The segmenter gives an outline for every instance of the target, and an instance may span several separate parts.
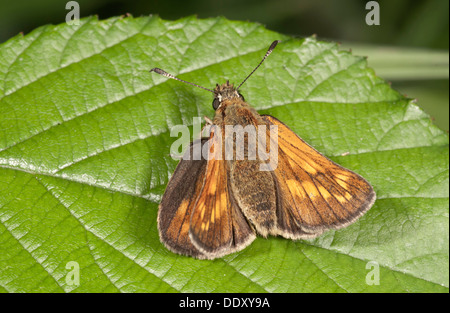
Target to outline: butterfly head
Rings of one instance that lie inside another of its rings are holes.
[[[233,101],[238,100],[245,101],[244,98],[234,86],[227,81],[226,83],[221,85],[217,84],[215,89],[214,90],[214,99],[212,105],[215,111],[216,110],[217,110],[225,100],[228,100]]]
[[[155,72],[166,77],[185,83],[195,86],[208,91],[214,93],[214,99],[212,104],[215,111],[221,106],[224,101],[235,101],[239,100],[241,101],[245,101],[243,96],[239,93],[239,89],[247,80],[259,67],[267,57],[268,57],[279,42],[280,41],[276,40],[271,45],[265,55],[261,61],[254,69],[241,83],[238,87],[235,87],[227,81],[225,84],[219,85],[217,84],[214,90],[209,89],[193,83],[183,80],[172,75],[159,68],[154,68],[149,71],[151,72]]]

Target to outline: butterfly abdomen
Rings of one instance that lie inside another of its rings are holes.
[[[260,162],[255,160],[239,160],[230,163],[230,182],[231,187],[230,191],[237,200],[239,206],[247,220],[254,226],[257,232],[264,236],[273,233],[276,222],[276,196],[274,182],[272,176],[269,172],[264,172],[259,170]],[[256,180],[259,184],[254,184]]]

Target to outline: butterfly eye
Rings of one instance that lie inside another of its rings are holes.
[[[216,109],[220,106],[220,102],[218,98],[215,98],[213,101],[212,105],[215,111],[216,110],[218,110]]]
[[[239,93],[239,96],[244,102],[245,100],[243,95]]]

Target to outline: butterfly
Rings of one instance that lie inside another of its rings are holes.
[[[158,68],[152,68],[152,72],[207,90],[214,94],[213,106],[215,118],[206,122],[211,129],[208,137],[193,141],[183,156],[168,184],[159,206],[157,222],[161,241],[172,252],[201,259],[214,259],[244,249],[259,235],[265,237],[272,235],[296,240],[315,237],[330,229],[340,229],[354,222],[374,205],[376,195],[371,185],[361,176],[333,162],[305,142],[281,121],[271,115],[261,115],[245,101],[239,89],[272,52],[280,41],[274,41],[261,61],[239,86],[235,87],[227,81],[213,90],[180,79]],[[253,138],[257,132],[271,144],[275,143],[276,164],[251,152],[251,146],[261,152],[268,152],[269,145],[254,144]],[[237,134],[227,135],[226,128],[237,126],[256,131],[242,134],[243,142],[237,143]],[[227,159],[223,146],[233,148]],[[243,157],[237,158],[238,150],[243,153]],[[262,165],[269,165],[268,169],[262,170]],[[275,138],[270,132],[277,129]]]

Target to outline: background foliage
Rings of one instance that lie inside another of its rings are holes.
[[[411,100],[394,90],[368,67],[365,59],[339,49],[336,44],[311,38],[296,39],[270,31],[256,23],[232,22],[223,18],[201,20],[191,17],[167,22],[156,17],[96,19],[91,16],[75,27],[64,24],[38,28],[26,36],[16,36],[0,46],[0,290],[7,292],[31,291],[122,292],[154,291],[183,292],[448,292],[448,205],[448,135],[434,125],[429,117]],[[248,101],[262,113],[268,113],[282,120],[307,141],[337,162],[363,175],[373,184],[378,196],[375,206],[358,222],[343,230],[329,232],[317,239],[296,242],[280,238],[258,239],[245,250],[213,261],[201,261],[171,253],[159,242],[156,226],[157,205],[176,163],[168,154],[173,139],[169,135],[170,127],[179,124],[191,125],[193,116],[212,116],[211,95],[202,90],[147,72],[151,67],[158,66],[182,78],[208,87],[225,80],[240,81],[251,71],[274,39],[284,40],[264,65],[241,89]],[[79,286],[66,284],[67,264],[70,260],[80,263],[81,282]],[[369,285],[365,282],[370,260],[380,265],[380,285]]]
[[[78,0],[81,10],[81,16],[97,15],[102,19],[129,13],[135,16],[157,14],[163,18],[173,20],[189,15],[194,14],[201,18],[224,16],[229,19],[259,22],[269,29],[296,37],[305,37],[315,34],[321,39],[341,42],[357,55],[369,56],[369,65],[376,70],[377,74],[392,83],[394,88],[402,93],[419,100],[419,105],[435,119],[435,123],[443,130],[449,131],[449,95],[448,91],[449,63],[449,2],[445,0],[378,0],[381,11],[381,26],[369,26],[365,24],[365,4],[369,1],[359,0],[276,0],[248,0],[244,1],[232,0],[197,0],[187,1],[177,0],[151,1],[135,0]],[[68,0],[42,0],[38,1],[17,0],[13,1],[0,1],[0,43],[21,32],[27,33],[40,26],[49,23],[58,24],[64,22],[68,10],[64,9]]]

